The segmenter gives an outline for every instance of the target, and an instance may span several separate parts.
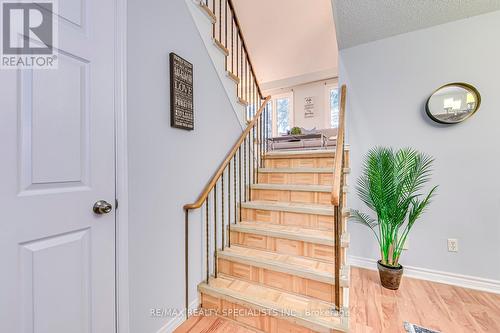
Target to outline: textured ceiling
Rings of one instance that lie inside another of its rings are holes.
[[[421,29],[493,11],[500,10],[500,0],[332,0],[339,48],[342,49],[404,33]]]
[[[331,0],[233,0],[235,7],[256,73],[257,77],[261,83],[273,82],[320,72],[332,72],[336,75],[338,52],[331,4]]]

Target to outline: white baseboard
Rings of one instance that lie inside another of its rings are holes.
[[[452,285],[477,290],[500,294],[500,281],[491,279],[446,272],[424,268],[409,266],[404,266],[404,276]],[[355,256],[348,256],[348,263],[352,266],[364,268],[372,270],[377,270],[376,260],[372,259]]]
[[[171,333],[182,324],[185,320],[185,313],[181,311],[176,317],[172,318],[161,328],[156,332],[158,333]],[[189,309],[192,310],[198,308],[199,303],[198,299],[193,300],[189,305]]]

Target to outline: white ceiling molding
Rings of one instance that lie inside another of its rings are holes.
[[[494,11],[500,10],[500,0],[398,0],[332,0],[339,48],[344,49],[369,42],[454,21]]]

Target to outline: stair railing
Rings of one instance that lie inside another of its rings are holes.
[[[232,78],[238,85],[237,93],[239,102],[247,108],[246,119],[252,119],[264,97],[255,74],[254,68],[251,61],[248,50],[237,15],[236,14],[232,0],[201,0],[200,5],[212,19],[212,35],[214,43],[225,53],[226,57],[225,65],[228,76]]]
[[[341,237],[344,227],[343,228],[344,216],[343,212],[344,204],[344,196],[343,185],[345,181],[345,176],[344,169],[347,157],[345,154],[345,115],[346,93],[346,85],[342,85],[340,95],[339,120],[335,155],[334,159],[333,182],[331,202],[334,207],[334,265],[335,293],[334,297],[336,309],[341,312],[342,304],[342,295],[340,285],[340,274],[343,257],[341,246]]]
[[[188,316],[189,288],[189,245],[188,241],[189,235],[189,217],[191,211],[202,208],[202,220],[204,224],[205,254],[204,258],[205,264],[205,279],[208,284],[211,276],[217,277],[217,251],[231,245],[231,225],[241,221],[240,203],[250,199],[251,193],[250,184],[257,183],[258,175],[258,169],[262,166],[263,156],[268,150],[268,139],[271,133],[270,111],[268,107],[269,95],[264,100],[250,122],[215,173],[203,190],[195,202],[184,205],[185,219],[185,294],[186,319]]]

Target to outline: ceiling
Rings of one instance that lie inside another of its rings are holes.
[[[285,84],[289,78],[296,83],[300,83],[301,79],[309,81],[329,78],[337,75],[337,66],[338,52],[331,4],[331,0],[233,0],[234,4],[256,73],[257,79],[261,82],[264,89],[269,88],[275,83]]]
[[[339,48],[342,49],[404,33],[421,29],[493,11],[500,10],[500,0],[370,0],[332,0],[333,3]]]

